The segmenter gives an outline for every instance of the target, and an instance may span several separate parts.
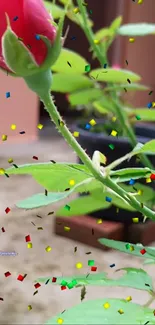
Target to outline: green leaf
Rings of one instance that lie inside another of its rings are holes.
[[[88,185],[91,181],[91,178],[89,178],[77,184],[71,189],[62,193],[50,193],[50,191],[46,197],[46,195],[42,193],[34,195],[23,200],[16,204],[18,208],[29,209],[40,208],[38,207],[44,206],[57,202],[66,198],[74,192],[77,188],[83,184],[87,183]]]
[[[54,65],[52,67],[52,71],[56,72],[69,73],[73,73],[84,74],[85,72],[85,66],[90,64],[83,58],[83,57],[78,54],[77,53],[65,48],[63,48],[58,59]],[[70,64],[70,65],[67,63],[68,61]],[[70,66],[71,64],[71,68]]]
[[[68,192],[60,193],[53,193],[49,192],[47,196],[43,193],[40,193],[27,198],[23,200],[16,204],[16,205],[18,208],[27,209],[31,209],[38,208],[43,206],[47,206],[48,205],[59,201],[64,199],[68,196]]]
[[[119,28],[118,33],[119,35],[126,36],[143,36],[153,34],[155,33],[155,24],[143,23],[138,23],[134,24],[129,24],[123,25]]]
[[[112,204],[104,200],[98,200],[91,195],[87,195],[89,196],[80,197],[68,203],[68,204],[70,207],[70,211],[65,210],[64,206],[59,209],[56,214],[58,216],[67,216],[65,217],[78,216],[88,214],[101,209],[105,209],[110,207],[111,205]]]
[[[76,280],[76,285],[77,287],[85,285],[86,286],[114,286],[129,287],[141,290],[149,291],[153,291],[152,280],[150,276],[143,269],[131,268],[122,268],[115,271],[116,272],[121,271],[125,271],[126,273],[119,278],[115,280],[108,278],[106,273],[101,273],[85,275],[78,275],[66,277],[65,276],[57,277],[56,285],[61,285],[62,281],[64,281],[68,283],[70,283],[74,280]],[[40,278],[35,281],[39,282],[46,282],[48,278]],[[50,279],[50,283],[52,283],[52,279],[53,278],[49,277]],[[147,282],[148,286],[145,286]]]
[[[91,71],[90,75],[98,81],[104,82],[121,83],[128,83],[127,78],[128,80],[129,78],[130,82],[135,82],[140,80],[141,78],[139,75],[127,70],[120,69],[118,70],[110,68],[106,68],[108,69],[96,69]]]
[[[151,174],[151,170],[150,172],[149,168],[124,168],[126,169],[122,169],[114,171],[110,171],[110,177],[111,177],[113,181],[122,182],[130,181],[132,179],[137,180],[135,179],[144,178],[149,178]]]
[[[97,89],[93,88],[95,89],[90,89],[84,90],[74,93],[70,94],[68,97],[68,99],[69,101],[72,106],[83,105],[87,105],[87,104],[92,102],[92,101],[96,100],[102,96],[102,91],[99,89]]]
[[[151,155],[154,155],[155,153],[155,140],[152,140],[150,141],[143,145],[144,144],[138,143],[137,145],[133,150],[131,153],[131,156],[138,154],[143,153]]]
[[[114,34],[116,33],[122,22],[122,16],[119,16],[115,19],[114,20],[111,24],[110,26],[110,30],[112,30]]]
[[[53,192],[51,191],[58,192],[62,192],[67,188],[71,188],[70,183],[69,185],[70,180],[74,180],[75,184],[75,185],[91,177],[92,177],[92,175],[89,171],[84,165],[76,164],[54,163],[56,164],[50,163],[44,163],[38,164],[31,164],[18,166],[18,168],[13,168],[15,167],[8,168],[5,172],[9,175],[13,175],[13,174],[17,175],[22,174],[28,174],[32,175],[35,180],[47,190]]]
[[[100,42],[102,40],[106,37],[112,37],[113,35],[113,31],[108,28],[104,28],[102,29],[101,29],[97,32],[95,34],[95,39],[99,40]]]
[[[53,73],[53,80],[51,90],[54,92],[68,93],[71,92],[76,91],[80,89],[91,87],[93,87],[93,81],[86,77],[86,76],[74,74],[55,73],[54,75]]]
[[[102,97],[103,98],[97,101],[93,102],[93,105],[100,114],[104,114],[108,112],[109,114],[109,112],[113,112],[115,115],[115,108],[114,108],[112,103],[111,102],[110,98],[108,96],[104,96],[104,95],[103,93]]]
[[[135,114],[136,116],[140,116],[141,120],[144,121],[155,121],[155,110],[151,110],[143,108],[138,108],[136,109],[132,109],[129,113],[129,117],[131,113],[132,114]]]
[[[110,87],[106,87],[104,88],[104,92],[115,91],[123,91],[124,89],[124,88],[128,91],[144,91],[149,90],[149,87],[136,83],[131,83],[133,84],[122,84],[114,85]],[[150,110],[149,112],[151,112]],[[148,110],[147,111],[148,113]]]
[[[53,19],[55,20],[60,18],[64,12],[64,9],[61,7],[48,1],[44,1],[45,6],[48,11],[51,12]]]
[[[151,258],[155,260],[155,252],[154,248],[150,247],[146,247],[141,244],[133,244],[125,242],[117,241],[104,238],[100,238],[98,241],[103,245],[108,246],[106,247],[112,248],[127,254],[132,254],[130,255],[141,257],[146,259],[150,259]],[[141,252],[139,252],[143,249],[147,250],[145,254],[141,254]],[[130,250],[131,245],[134,249],[135,250]],[[127,248],[127,245],[129,245],[129,248]]]
[[[46,325],[58,325],[58,318],[63,319],[64,324],[71,325],[71,324],[78,325],[89,324],[87,325],[96,324],[100,325],[107,324],[114,325],[118,324],[123,325],[136,324],[134,325],[140,324],[144,325],[144,324],[149,322],[149,324],[155,324],[155,319],[153,309],[136,304],[131,302],[127,302],[125,299],[103,298],[104,299],[87,300],[71,308],[66,310],[63,314],[61,313],[52,318],[46,322]],[[108,301],[109,305],[110,305],[108,309],[104,308],[104,306]],[[122,314],[119,313],[119,310],[123,310],[124,313]]]
[[[155,197],[155,194],[153,189],[145,185],[143,185],[139,183],[135,183],[134,185],[135,189],[137,189],[137,193],[139,189],[140,191],[141,189],[142,193],[141,195],[137,195],[136,198],[139,202],[145,202],[151,200]],[[136,193],[136,191],[133,190],[133,185],[128,185],[122,184],[120,185],[125,191],[133,193]]]
[[[130,205],[122,199],[113,193],[108,191],[104,192],[99,189],[98,190],[97,188],[92,191],[91,190],[91,195],[97,199],[99,200],[106,201],[106,197],[110,197],[112,199],[111,204],[113,204],[115,206],[119,207],[120,209],[124,209],[130,211],[135,211],[135,209]]]

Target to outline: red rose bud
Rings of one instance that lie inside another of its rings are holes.
[[[52,18],[48,13],[45,8],[42,0],[14,0],[12,6],[12,1],[8,0],[0,0],[0,39],[1,43],[0,50],[0,67],[16,74],[20,76],[28,76],[38,71],[40,66],[43,66],[48,56],[49,48],[52,48],[56,37],[56,27],[50,22]],[[6,22],[6,15],[7,17],[7,25]]]

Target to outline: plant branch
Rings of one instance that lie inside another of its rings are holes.
[[[148,208],[144,206],[142,207],[140,203],[133,197],[127,192],[118,185],[113,182],[110,178],[106,176],[104,177],[101,171],[99,170],[94,166],[92,161],[86,153],[73,136],[63,121],[50,95],[50,93],[46,94],[48,95],[43,95],[41,99],[43,102],[50,116],[52,121],[55,123],[56,127],[63,137],[76,153],[84,164],[87,166],[92,173],[95,178],[108,188],[109,188],[115,192],[123,198],[129,204],[138,211],[145,215],[147,217],[151,219],[155,219],[155,213],[151,210]]]
[[[155,299],[155,293],[153,292],[149,293],[151,294],[151,296],[147,302],[147,303],[144,304],[143,307],[149,307]]]

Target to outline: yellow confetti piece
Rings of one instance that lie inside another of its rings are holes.
[[[77,7],[78,8],[74,8],[73,11],[75,14],[79,12],[79,8]]]
[[[6,141],[7,139],[7,135],[2,135],[2,141]]]
[[[74,180],[70,180],[69,184],[72,185],[76,184],[75,183],[75,181]]]
[[[112,136],[116,136],[117,135],[117,131],[113,130],[112,130],[111,134]]]
[[[103,220],[102,219],[98,219],[97,222],[97,224],[102,224]]]
[[[77,264],[76,262],[76,267],[77,269],[81,269],[83,266],[84,265],[80,262],[78,262]]]
[[[58,318],[57,321],[58,324],[63,324],[64,320],[62,318]]]
[[[96,125],[96,121],[93,119],[89,121],[89,124],[92,126]]]
[[[143,0],[138,0],[138,4],[143,4]]]
[[[143,194],[143,190],[138,190],[138,195],[142,195]]]
[[[138,223],[139,222],[139,218],[132,218],[132,220],[134,223]]]
[[[79,137],[79,132],[76,131],[73,133],[74,137]]]
[[[37,127],[37,128],[41,130],[43,127],[43,125],[42,124],[38,124]]]
[[[47,246],[45,250],[47,251],[45,252],[50,252],[52,248],[49,246]]]
[[[135,41],[135,39],[133,38],[129,38],[129,42],[132,43],[136,42]]]
[[[8,163],[13,163],[13,159],[11,158],[9,158],[8,161]]]
[[[66,226],[64,226],[64,230],[67,232],[69,232],[71,228]]]
[[[96,44],[96,45],[100,43],[100,41],[96,39],[94,40],[94,44]]]
[[[16,130],[16,125],[14,124],[12,124],[11,127],[12,130]]]
[[[120,309],[117,311],[121,314],[124,314],[124,311],[121,309]]]
[[[130,246],[130,251],[134,251],[134,246]]]
[[[103,307],[106,309],[110,308],[110,304],[108,302],[104,304]]]
[[[151,183],[152,182],[150,178],[146,178],[146,183]]]
[[[5,174],[5,170],[2,168],[0,168],[0,175],[1,175]]]
[[[32,310],[32,306],[30,305],[28,305],[28,310]]]
[[[155,102],[152,102],[152,106],[154,109],[155,105]]]
[[[32,243],[28,243],[27,246],[27,248],[32,248]]]
[[[113,123],[114,122],[118,119],[114,116],[112,118]]]
[[[127,300],[128,302],[132,300],[132,298],[133,297],[129,296],[126,298],[126,302]]]

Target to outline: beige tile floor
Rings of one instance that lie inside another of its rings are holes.
[[[44,276],[51,276],[71,275],[88,272],[87,262],[89,257],[85,254],[88,250],[92,252],[91,258],[94,259],[99,271],[107,271],[110,277],[115,271],[108,266],[115,262],[117,269],[125,266],[142,267],[142,259],[132,258],[115,251],[106,252],[95,249],[82,244],[59,237],[54,234],[53,227],[53,223],[54,217],[47,215],[49,211],[56,210],[57,206],[47,207],[30,211],[20,210],[15,207],[15,202],[40,191],[41,187],[29,176],[11,176],[13,177],[0,179],[0,230],[3,226],[7,232],[0,234],[0,251],[14,251],[19,254],[14,257],[0,256],[0,295],[5,300],[0,302],[0,324],[44,324],[46,321],[62,311],[80,303],[80,288],[70,290],[62,291],[56,286],[42,284],[37,295],[33,296],[34,288],[34,281],[37,277]],[[35,155],[39,157],[39,161],[44,162],[49,160],[74,162],[76,158],[74,153],[60,137],[56,138],[54,136],[48,141],[44,139],[34,143],[22,145],[6,145],[0,147],[0,167],[6,168],[8,166],[7,159],[12,157],[17,165],[32,162],[32,156]],[[87,292],[86,299],[92,299],[104,297],[116,297],[125,298],[131,294],[134,302],[145,303],[148,298],[148,294],[137,290],[125,288],[118,288],[88,287]],[[30,234],[33,244],[33,249],[28,249],[25,240],[25,236]],[[155,277],[154,266],[145,266],[145,268],[155,281]],[[26,273],[28,275],[23,282],[17,281],[17,275]],[[83,262],[83,270],[77,270],[74,265],[78,262]],[[46,253],[45,248],[48,245],[52,247],[51,252]],[[4,273],[8,271],[11,273],[11,277],[5,278]],[[10,207],[11,211],[7,215],[5,212],[5,207]],[[43,231],[37,231],[37,226],[43,226]],[[27,305],[32,305],[32,310],[28,311]],[[42,215],[42,219],[36,218],[36,214]],[[76,253],[73,252],[76,245],[78,248]],[[36,227],[30,223],[35,222]]]

